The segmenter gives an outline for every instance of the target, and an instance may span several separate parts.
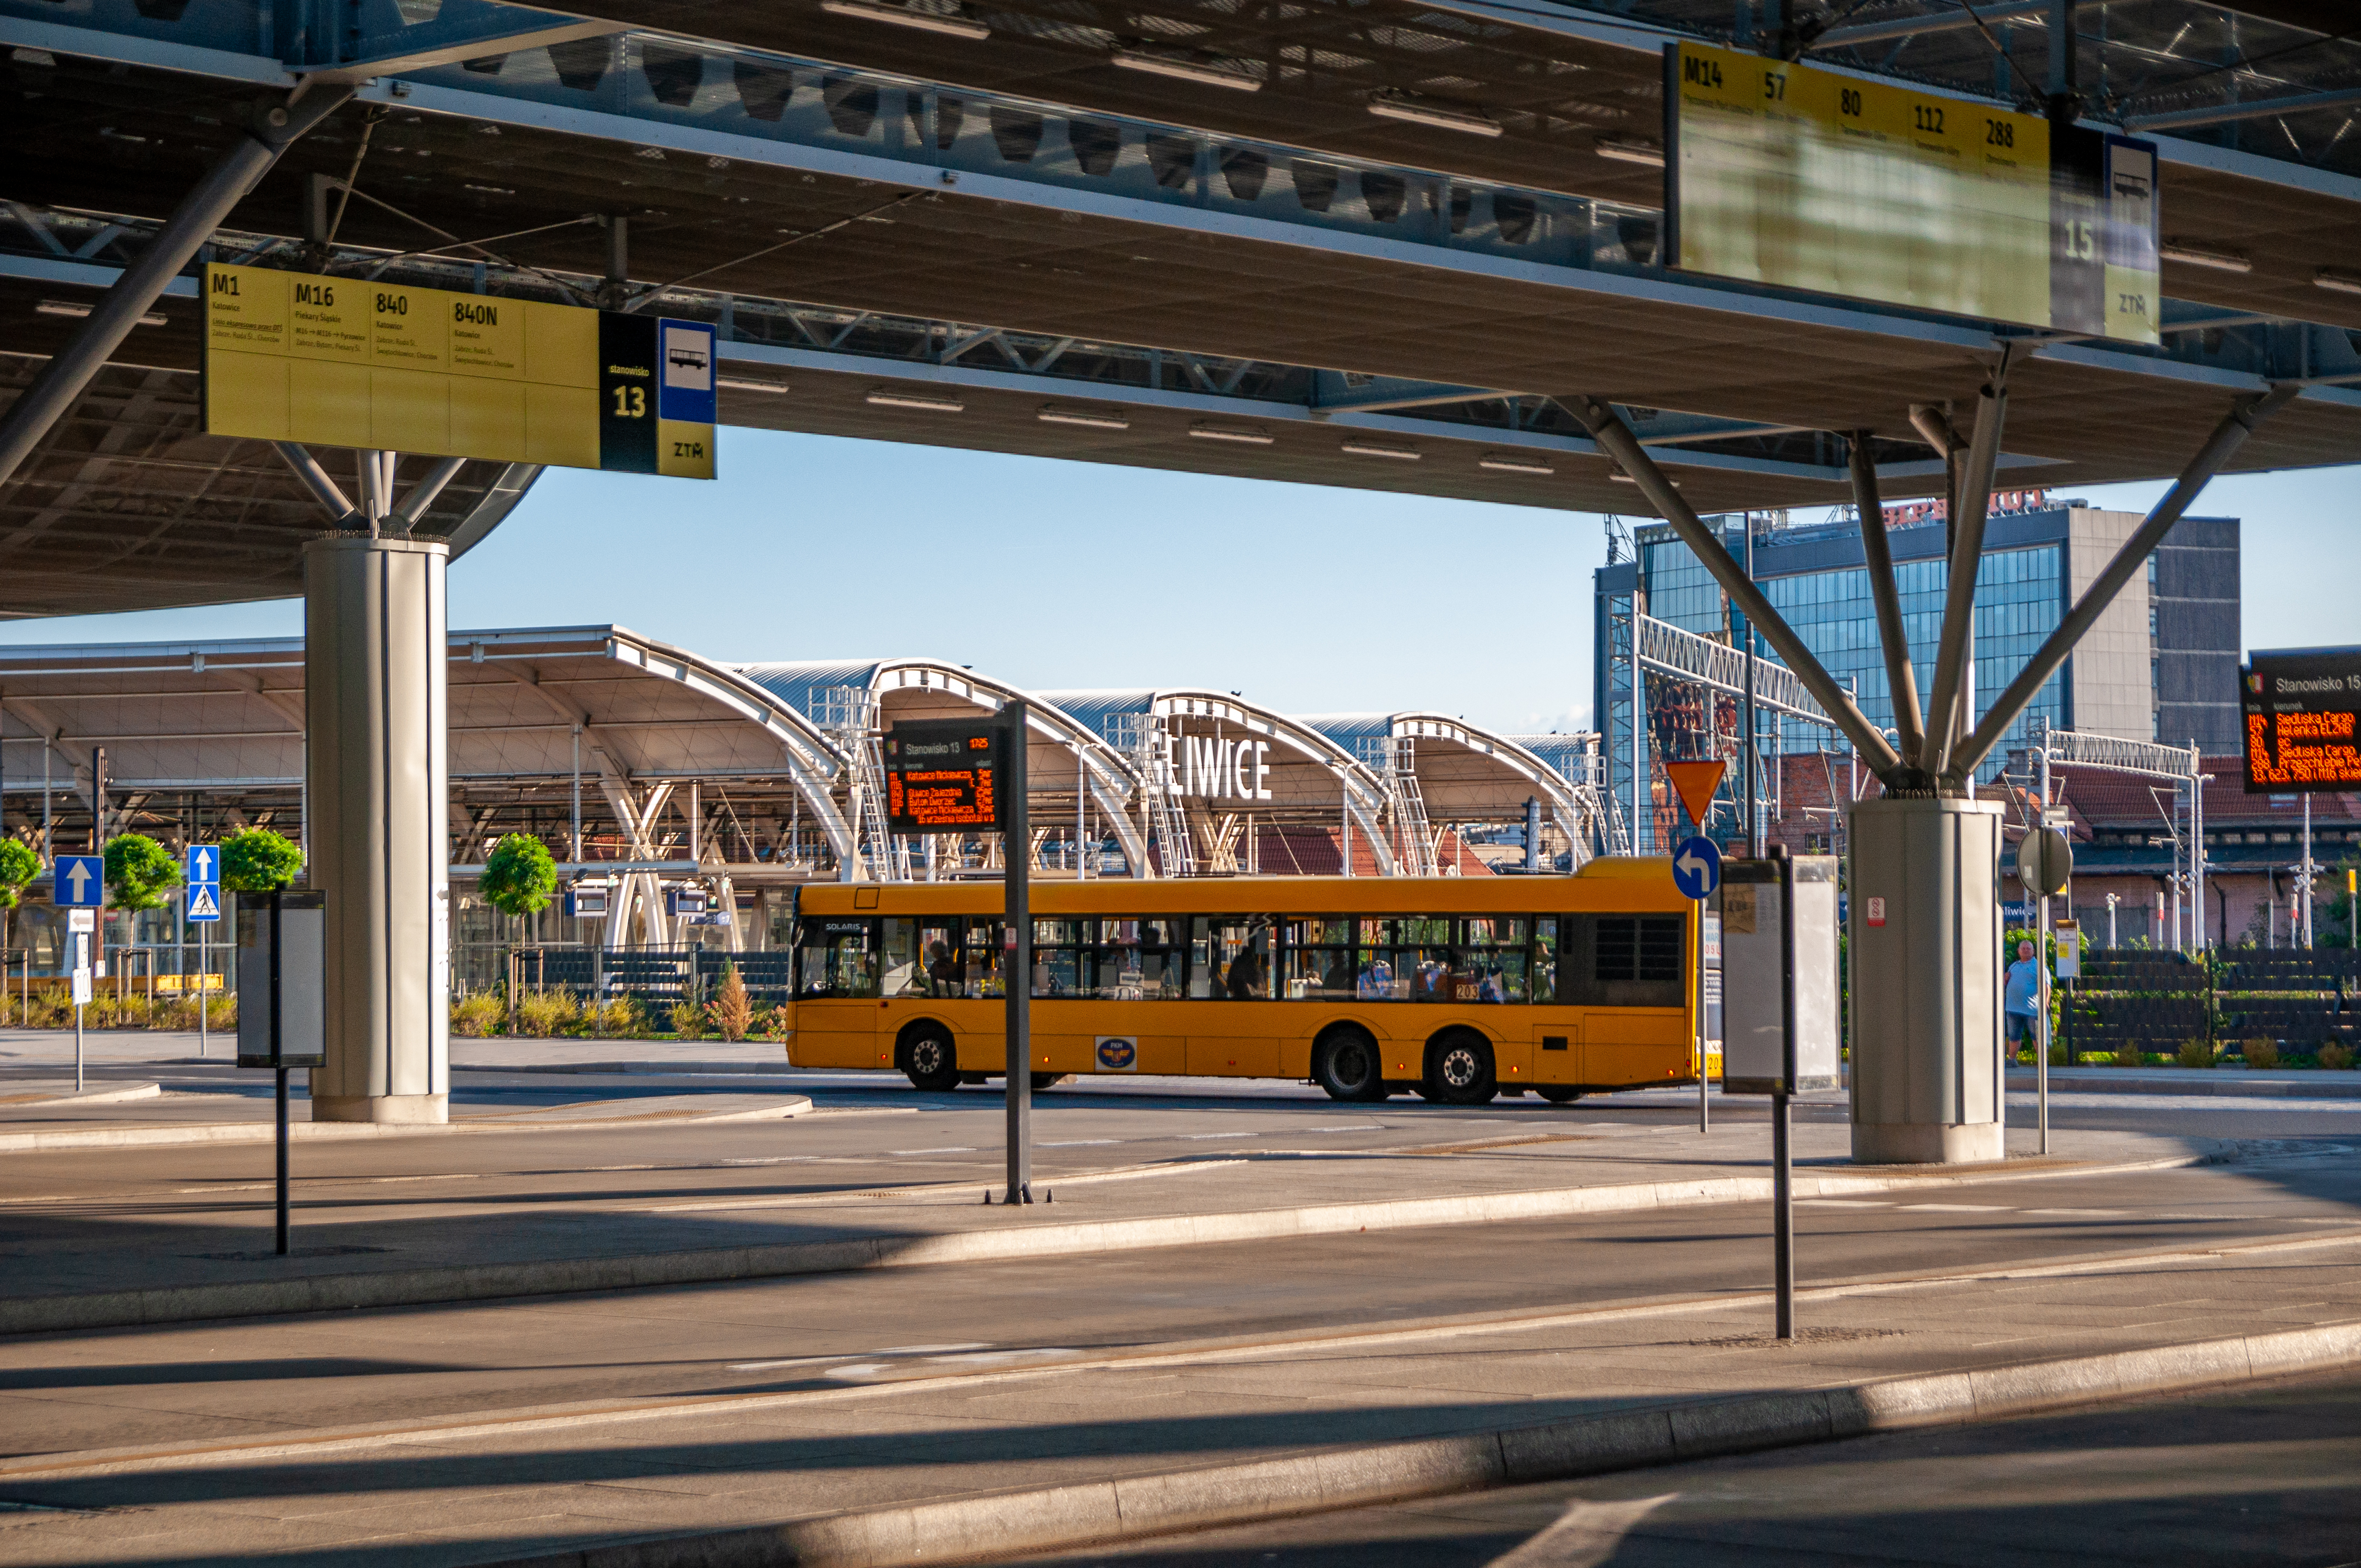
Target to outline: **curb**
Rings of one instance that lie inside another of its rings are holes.
[[[47,1106],[82,1105],[135,1101],[159,1097],[162,1091],[159,1084],[148,1081],[111,1087],[26,1095],[0,1094],[0,1103],[29,1108]]]
[[[987,1262],[1305,1236],[1766,1201],[1773,1195],[1768,1176],[1550,1190],[1112,1221],[1019,1223],[998,1229],[916,1235],[873,1234],[833,1241],[400,1270],[0,1299],[0,1334],[77,1331],[181,1321],[723,1282],[928,1265]],[[1946,1168],[1942,1176],[1795,1176],[1796,1197],[1936,1188],[2003,1180],[2118,1174],[2217,1163],[2219,1153],[2196,1153],[2142,1161],[2070,1166],[2010,1173],[1997,1167]]]
[[[2123,1093],[2209,1097],[2313,1099],[2361,1099],[2361,1076],[2318,1071],[2306,1075],[2318,1082],[2283,1078],[2252,1079],[2237,1071],[2202,1080],[2179,1080],[2110,1075],[2114,1069],[2068,1070],[2053,1068],[2048,1075],[2052,1092]],[[2031,1092],[2037,1081],[2031,1071],[2011,1070],[2006,1086],[2011,1093]]]
[[[1186,1530],[1681,1463],[1927,1426],[1960,1424],[2162,1392],[2279,1377],[2361,1363],[2361,1321],[1975,1371],[1900,1377],[1866,1384],[1642,1408],[1535,1426],[1499,1428],[1449,1437],[1318,1451],[1275,1459],[928,1502],[685,1536],[660,1537],[501,1561],[496,1568],[719,1568],[790,1563],[805,1568],[882,1568],[1122,1542]]]
[[[711,1113],[620,1115],[561,1122],[507,1121],[490,1117],[437,1124],[390,1124],[290,1122],[291,1142],[304,1142],[476,1134],[601,1130],[636,1125],[710,1124],[733,1121],[793,1118],[813,1109],[807,1096],[783,1096],[778,1105]],[[50,1131],[24,1134],[0,1134],[0,1153],[204,1145],[248,1145],[275,1143],[275,1124],[267,1122]],[[60,1103],[87,1103],[69,1098]]]

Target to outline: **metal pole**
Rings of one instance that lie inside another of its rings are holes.
[[[1865,563],[1887,674],[1901,756],[1912,767],[1923,766],[1924,727],[1905,620],[1903,616],[1873,461],[1870,450],[1870,432],[1855,431],[1851,437],[1850,465],[1861,534]]]
[[[1750,859],[1760,855],[1762,848],[1758,827],[1758,782],[1755,766],[1758,716],[1756,703],[1756,644],[1754,624],[1750,617],[1745,624],[1741,758],[1746,852]],[[1754,534],[1751,514],[1743,515],[1745,534],[1743,571],[1750,585],[1754,577]]]
[[[1005,791],[1004,878],[1007,940],[1004,943],[1005,1014],[1005,1204],[1029,1204],[1031,1091],[1029,1008],[1031,939],[1029,904],[1029,836],[1027,702],[1015,698],[1003,710],[1005,760],[1000,787]]]
[[[276,1069],[276,1250],[280,1256],[289,1253],[290,1185],[289,1070],[283,1063],[281,963],[283,951],[283,926],[280,893],[274,891],[269,896],[271,939],[269,974],[270,1056]]]
[[[2303,389],[2296,384],[2279,384],[2264,395],[2244,400],[2226,416],[2132,536],[2122,545],[2051,634],[2001,694],[1952,757],[1948,772],[1957,777],[1971,773],[2014,721],[2146,562],[2213,477],[2241,448],[2257,426]]]
[[[200,970],[197,978],[200,1018],[201,1058],[209,1057],[208,996],[206,980],[209,973],[209,959],[208,956],[210,923],[199,923]]]
[[[2038,1152],[2045,1157],[2048,1152],[2048,1068],[2050,1047],[2050,979],[2048,955],[2049,907],[2047,893],[2039,899],[2037,916],[2037,960],[2039,987],[2036,1052]],[[2049,736],[2046,722],[2042,729],[2038,781],[2039,808],[2037,814],[2037,831],[2046,831],[2051,785]],[[2050,880],[2045,856],[2043,882]]]
[[[2312,851],[2311,795],[2307,792],[2302,798],[2303,821],[2302,829],[2302,898],[2301,947],[2309,951],[2313,947],[2312,895],[2312,881],[2315,871]]]
[[[1774,1177],[1774,1255],[1776,1336],[1783,1341],[1795,1339],[1794,1294],[1795,1290],[1790,1094],[1796,1072],[1795,951],[1793,914],[1794,864],[1781,845],[1773,850],[1778,863],[1781,903],[1783,1061],[1779,1082],[1772,1099]]]
[[[101,298],[65,347],[49,360],[0,420],[0,484],[11,477],[212,235],[292,142],[350,97],[355,89],[348,85],[324,86],[314,93],[309,81],[300,83],[285,104],[259,111],[259,125],[246,130],[181,202],[149,245]]]
[[[1696,900],[1695,1031],[1698,1073],[1698,1129],[1701,1135],[1709,1131],[1708,1078],[1708,1033],[1707,1024],[1706,946],[1705,934],[1706,899]]]
[[[2204,899],[2204,839],[2202,787],[2205,781],[2201,770],[2198,747],[2192,739],[2191,753],[2191,934],[2197,949],[2202,955],[2207,948],[2207,927]]]

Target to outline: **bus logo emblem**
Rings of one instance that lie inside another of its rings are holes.
[[[1130,1036],[1096,1036],[1096,1059],[1098,1069],[1104,1071],[1136,1071],[1137,1063],[1137,1041]]]

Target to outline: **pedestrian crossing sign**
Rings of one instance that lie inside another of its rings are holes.
[[[185,918],[196,923],[217,922],[222,918],[217,887],[206,884],[198,884],[190,887]]]

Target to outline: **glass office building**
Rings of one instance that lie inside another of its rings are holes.
[[[2235,749],[2238,576],[2236,520],[2186,519],[2022,714],[1980,772],[1988,781],[2036,722],[2135,739]],[[1634,659],[1632,612],[1731,647],[1743,644],[1745,623],[1692,552],[1661,523],[1635,529],[1632,558],[1600,568],[1595,585],[1594,700],[1610,786],[1634,826],[1641,852],[1662,851],[1686,821],[1658,780],[1663,761],[1732,752],[1738,729],[1736,704],[1726,696]],[[1977,716],[2004,689],[2138,523],[2139,515],[2052,502],[2034,492],[1990,519],[1976,583],[1973,690]],[[1789,527],[1781,517],[1753,515],[1753,574],[1782,615],[1880,728],[1894,728],[1894,707],[1855,521]],[[1930,691],[1949,575],[1944,521],[1930,515],[1887,528],[1921,703]],[[1830,727],[1767,713],[1760,717],[1763,753],[1850,750]],[[1715,519],[1732,555],[1744,559],[1750,518]],[[1735,806],[1709,825],[1718,839],[1740,836]],[[1632,690],[1636,674],[1648,698],[1635,726]]]

